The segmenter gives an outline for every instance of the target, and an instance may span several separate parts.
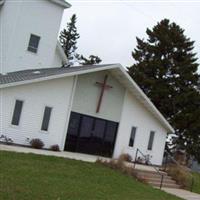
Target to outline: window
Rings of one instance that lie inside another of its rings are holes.
[[[37,53],[38,47],[39,45],[40,37],[36,35],[32,34],[31,33],[29,42],[28,47],[28,51],[30,51],[34,53]]]
[[[132,127],[131,132],[129,143],[129,147],[133,147],[134,145],[135,138],[136,132],[136,127]]]
[[[51,114],[52,108],[51,107],[47,107],[46,105],[44,112],[43,119],[42,123],[41,130],[46,131],[48,131],[48,128]]]
[[[154,138],[155,136],[155,132],[153,131],[151,131],[150,134],[148,146],[148,150],[152,150]]]
[[[14,110],[11,124],[13,125],[17,125],[15,126],[19,125],[20,118],[22,110],[23,102],[24,101],[16,100],[15,105],[15,106]]]

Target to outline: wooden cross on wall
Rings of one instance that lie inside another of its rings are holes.
[[[112,86],[108,85],[107,84],[108,75],[106,75],[105,74],[103,83],[99,82],[96,82],[97,85],[101,87],[101,90],[97,106],[96,111],[97,114],[100,110],[101,105],[105,90],[108,89],[112,88]]]

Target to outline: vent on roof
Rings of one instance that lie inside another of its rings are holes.
[[[4,75],[3,76],[7,75],[7,73],[2,72],[4,73],[0,73],[0,75]]]
[[[40,74],[42,72],[38,71],[34,71],[33,74]]]
[[[5,0],[0,0],[0,6],[4,4]]]

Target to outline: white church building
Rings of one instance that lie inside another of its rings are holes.
[[[42,140],[47,149],[52,145],[57,144],[62,151],[76,152],[115,158],[124,153],[128,153],[134,158],[137,148],[146,155],[150,155],[152,163],[158,165],[162,163],[163,156],[167,134],[174,131],[167,121],[127,73],[125,69],[119,64],[84,66],[62,68],[62,63],[67,63],[67,59],[60,45],[57,41],[58,33],[62,16],[64,9],[69,8],[69,4],[63,0],[42,0],[28,1],[20,0],[16,1],[0,0],[0,104],[0,135],[4,135],[11,138],[15,144],[28,146],[31,139],[38,138]]]

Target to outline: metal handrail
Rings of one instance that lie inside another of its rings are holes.
[[[165,151],[166,155],[167,155],[166,158],[164,170],[165,172],[167,168],[167,164],[168,158],[169,156],[171,160],[179,167],[185,170],[185,168],[176,161],[171,154],[167,151]],[[191,180],[190,191],[192,192],[194,184],[194,178],[191,174],[192,179]]]
[[[164,174],[159,171],[148,159],[148,164],[149,162],[150,166],[154,168],[157,173],[161,176],[160,189],[161,189],[163,185],[164,175]],[[141,152],[139,148],[137,148],[135,156],[134,166],[133,166],[135,170],[135,168],[137,163],[138,151],[145,159],[145,161],[147,161],[146,156]]]

